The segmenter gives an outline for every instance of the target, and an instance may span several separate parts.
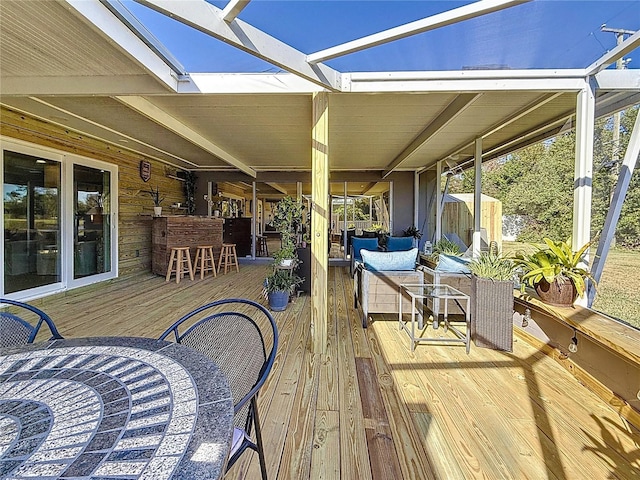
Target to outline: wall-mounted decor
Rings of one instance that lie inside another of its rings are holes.
[[[141,161],[140,162],[140,176],[143,181],[146,182],[151,178],[151,165],[149,161],[145,161],[143,160]]]

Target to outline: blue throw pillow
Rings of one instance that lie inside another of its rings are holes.
[[[374,271],[413,271],[415,268],[418,251],[417,247],[410,250],[391,252],[385,252],[361,250],[362,259],[366,269]]]
[[[471,273],[468,266],[470,259],[466,259],[462,257],[444,254],[440,254],[438,263],[435,269],[437,271],[447,273],[464,273],[469,274]]]
[[[360,253],[362,249],[367,250],[377,251],[378,247],[378,242],[377,238],[364,238],[352,237],[351,241],[352,243],[354,255],[354,260],[361,261],[362,257]]]
[[[394,251],[409,250],[413,248],[413,237],[388,237],[387,241],[386,246],[387,251]]]

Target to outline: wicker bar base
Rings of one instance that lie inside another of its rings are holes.
[[[471,284],[471,337],[477,347],[507,351],[511,352],[513,348],[513,281],[499,281],[473,276]]]

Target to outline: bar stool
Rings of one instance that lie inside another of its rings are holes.
[[[228,268],[235,266],[237,271],[239,272],[239,269],[236,252],[236,244],[223,243],[221,252],[218,264],[218,273],[219,273],[224,262],[224,273],[227,273]]]
[[[196,255],[194,265],[194,271],[196,274],[199,269],[200,271],[200,279],[204,278],[205,273],[211,271],[216,278],[217,274],[213,251],[213,246],[209,245],[204,246],[197,246]]]
[[[173,272],[176,276],[176,283],[179,283],[184,274],[188,273],[191,280],[194,280],[194,277],[190,254],[189,247],[172,247],[171,254],[167,270],[166,279],[165,281],[168,282]]]
[[[257,236],[257,244],[258,250],[257,255],[260,256],[269,256],[268,249],[267,239],[266,236]]]

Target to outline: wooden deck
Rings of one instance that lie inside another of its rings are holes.
[[[359,313],[353,308],[352,287],[347,268],[331,268],[329,278],[329,341],[327,355],[311,354],[309,329],[310,299],[302,295],[284,312],[274,314],[280,331],[280,345],[273,371],[261,393],[260,406],[270,479],[494,479],[640,479],[640,434],[553,361],[521,340],[516,340],[513,354],[475,348],[467,356],[463,346],[421,345],[411,354],[406,334],[397,330],[397,318],[376,316],[368,330],[361,329]],[[242,265],[239,272],[202,280],[165,283],[162,277],[138,275],[33,301],[50,314],[65,337],[120,335],[157,337],[170,323],[193,308],[211,300],[229,297],[260,298],[261,282],[267,267]],[[259,478],[258,459],[247,453],[225,478]]]

